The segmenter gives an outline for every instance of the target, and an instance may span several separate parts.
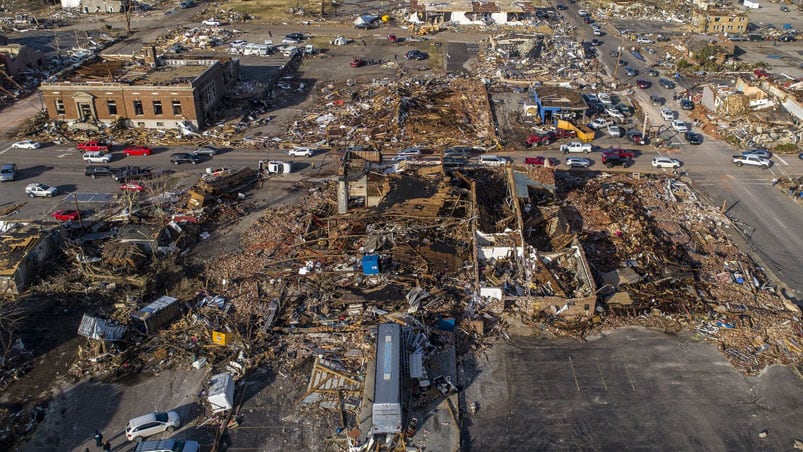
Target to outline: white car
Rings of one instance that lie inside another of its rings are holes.
[[[590,159],[577,157],[570,157],[566,159],[566,165],[571,168],[578,167],[587,168],[592,165],[592,161]]]
[[[679,160],[667,157],[654,157],[651,163],[653,167],[660,168],[677,168],[681,166],[681,162]]]
[[[661,110],[661,116],[664,120],[668,120],[670,121],[674,120],[675,115],[673,110],[666,108],[665,108]]]
[[[614,108],[607,108],[605,111],[608,115],[614,118],[619,119],[624,119],[625,116],[618,110]]]
[[[589,143],[573,142],[569,142],[571,143],[564,144],[560,146],[560,151],[564,153],[590,153],[592,150],[592,145]]]
[[[648,38],[642,37],[638,37],[637,39],[637,43],[644,44],[650,44],[654,43],[654,41]]]
[[[614,122],[610,120],[602,118],[598,118],[588,123],[588,127],[595,130],[605,128],[609,126],[614,124]]]
[[[288,151],[289,156],[312,157],[314,153],[312,149],[308,147],[294,147]]]
[[[41,147],[41,143],[35,141],[29,140],[22,140],[24,141],[19,141],[12,144],[12,148],[23,149],[37,149]]]
[[[82,156],[83,160],[87,161],[89,163],[107,163],[111,162],[112,158],[111,154],[104,153],[95,151],[85,152]]]
[[[621,127],[613,125],[609,125],[608,127],[607,125],[607,132],[609,136],[614,137],[619,137],[623,136],[623,130]]]
[[[598,100],[604,104],[608,105],[612,105],[612,100],[609,94],[605,93],[598,93],[596,96]]]
[[[203,25],[208,26],[220,26],[221,24],[221,22],[216,19],[212,18],[208,18],[210,19],[203,20],[202,23]]]
[[[58,191],[56,187],[51,187],[45,184],[39,183],[30,183],[25,188],[25,192],[28,196],[32,197],[51,197],[57,194]]]
[[[209,146],[204,146],[198,148],[192,152],[193,155],[200,156],[200,155],[213,156],[217,155],[218,151],[217,149]]]
[[[683,133],[688,132],[688,128],[685,122],[681,120],[673,120],[671,124],[673,129],[679,133]]]
[[[578,10],[577,14],[582,17],[584,17],[589,16],[589,12],[581,9],[582,10]]]
[[[504,166],[507,160],[505,158],[494,155],[482,155],[479,159],[479,164],[487,166]]]
[[[125,430],[126,438],[129,441],[141,442],[143,438],[147,437],[154,434],[164,432],[172,432],[179,427],[181,422],[178,413],[174,411],[168,412],[154,412],[131,419],[128,423]]]

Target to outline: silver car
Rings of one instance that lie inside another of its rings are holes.
[[[125,432],[127,440],[139,442],[144,438],[160,432],[172,432],[180,426],[181,422],[178,413],[173,410],[168,412],[155,412],[134,418],[129,421],[126,427]]]
[[[197,149],[192,152],[193,155],[200,156],[198,155],[215,156],[218,152],[218,150],[212,147],[208,146],[204,146]]]
[[[566,159],[566,165],[572,168],[578,167],[587,168],[592,165],[592,161],[587,158],[574,157],[570,157]]]

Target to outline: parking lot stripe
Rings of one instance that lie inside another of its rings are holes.
[[[579,381],[578,380],[573,364],[571,356],[569,356],[568,360],[572,371],[576,386],[578,391],[580,391]]]
[[[595,357],[596,364],[598,368],[599,373],[601,378],[602,383],[605,390],[606,391],[608,390],[600,364],[598,358]]]
[[[633,381],[629,373],[628,367],[626,363],[624,366],[624,367],[626,374],[628,380],[630,384],[633,391],[634,392],[636,391],[635,388]]]

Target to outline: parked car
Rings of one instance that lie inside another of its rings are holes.
[[[299,32],[292,33],[286,34],[283,38],[281,42],[283,44],[297,44],[303,41],[305,38],[304,34]]]
[[[638,73],[638,71],[632,67],[630,66],[626,66],[624,70],[627,75],[630,76],[636,76]]]
[[[144,438],[157,433],[165,432],[172,432],[180,426],[180,418],[177,412],[173,411],[167,412],[155,412],[134,418],[129,421],[125,430],[126,440],[140,442]]]
[[[16,177],[16,165],[12,163],[4,164],[0,168],[0,182],[14,181]]]
[[[676,84],[670,80],[664,78],[660,78],[659,80],[659,84],[666,89],[674,89],[676,86]]]
[[[444,156],[443,161],[443,167],[458,167],[463,166],[469,162],[466,158],[462,158],[455,156]]]
[[[366,61],[362,58],[358,57],[353,57],[350,63],[351,67],[361,67],[366,65]]]
[[[653,77],[657,77],[660,75],[658,71],[654,69],[649,69],[647,72],[648,75]]]
[[[685,141],[686,140],[689,144],[694,145],[698,145],[702,144],[703,140],[702,135],[691,131],[689,131],[684,134]]]
[[[137,193],[145,191],[145,187],[139,182],[135,182],[131,181],[133,182],[127,182],[119,186],[122,191],[137,192]]]
[[[117,168],[113,170],[112,174],[112,178],[116,181],[120,182],[124,182],[129,180],[134,179],[146,178],[151,176],[150,170],[141,168],[136,166],[132,167],[128,166],[130,167]]]
[[[589,15],[589,13],[587,10],[581,9],[576,13],[581,17],[585,17]]]
[[[590,159],[586,158],[574,157],[570,157],[566,159],[566,165],[570,167],[570,168],[574,168],[579,167],[586,168],[590,167],[593,163]]]
[[[409,60],[424,60],[428,58],[428,54],[419,50],[415,49],[413,49],[405,53],[405,58]]]
[[[589,128],[593,129],[595,130],[604,128],[615,123],[611,120],[602,118],[598,118],[594,120],[587,124]]]
[[[37,149],[41,147],[41,143],[36,141],[28,140],[24,140],[20,141],[12,143],[12,148],[21,149]]]
[[[308,157],[312,157],[314,153],[312,149],[308,147],[294,147],[288,151],[288,155],[293,156]]]
[[[80,218],[81,214],[79,210],[69,209],[61,209],[52,213],[51,217],[59,221],[69,222],[76,221]]]
[[[732,161],[735,165],[740,167],[744,165],[757,166],[764,170],[768,169],[772,165],[772,161],[766,158],[763,158],[757,155],[751,154],[745,155],[732,155]]]
[[[610,52],[610,56],[615,58],[619,57],[619,53],[618,50],[614,50]]]
[[[795,42],[796,40],[795,36],[790,34],[786,34],[788,35],[779,36],[778,41],[785,42]]]
[[[673,120],[671,123],[672,128],[677,132],[680,133],[684,133],[688,132],[688,128],[686,123],[684,121],[680,120]]]
[[[112,155],[98,151],[89,151],[82,154],[82,159],[90,163],[109,163],[112,159]]]
[[[743,156],[754,155],[759,157],[762,158],[768,159],[772,157],[772,155],[768,150],[764,149],[751,149],[743,152],[742,153]]]
[[[446,149],[444,152],[444,157],[446,158],[448,157],[462,159],[466,159],[470,158],[475,151],[481,152],[481,150],[465,146],[457,146]]]
[[[557,4],[555,8],[558,10],[565,10],[568,8],[563,4]]]
[[[146,146],[136,146],[128,147],[123,150],[123,154],[127,157],[129,156],[136,155],[147,156],[152,154],[152,150]]]
[[[605,33],[599,28],[593,28],[593,35],[596,36],[604,36]]]
[[[636,131],[632,131],[627,133],[627,139],[631,142],[635,144],[643,145],[647,144],[648,140],[641,132]]]
[[[188,153],[175,153],[170,155],[170,162],[176,165],[183,163],[190,163],[194,165],[200,162],[201,160],[199,156]]]
[[[629,64],[626,60],[620,59],[618,62],[619,66],[620,66],[624,67],[629,65]]]
[[[655,106],[659,106],[663,104],[664,100],[664,99],[659,96],[655,95],[650,95],[650,100],[652,105]]]
[[[590,42],[592,46],[599,46],[603,44],[603,43],[601,40],[597,39],[592,39],[592,41]]]
[[[479,164],[486,166],[503,166],[507,163],[507,159],[500,157],[496,155],[492,155],[486,154],[488,155],[481,155],[479,159]]]
[[[550,157],[549,158],[542,156],[537,156],[535,157],[529,157],[525,158],[524,163],[528,165],[539,167],[547,166],[548,167],[556,167],[561,163],[558,159]]]
[[[635,158],[634,152],[621,148],[612,148],[602,152],[603,162],[604,164],[606,156],[615,156],[619,157],[623,159],[631,159]]]
[[[185,0],[180,3],[180,8],[182,9],[186,9],[191,7],[195,5],[194,1],[192,0]]]
[[[674,120],[675,116],[675,114],[673,110],[667,108],[663,108],[661,111],[661,116],[664,120],[668,120],[670,121]]]
[[[622,128],[618,126],[614,125],[610,125],[608,126],[607,126],[606,130],[609,136],[614,137],[620,137],[622,136],[624,132]]]
[[[85,169],[85,175],[90,177],[94,179],[98,177],[108,176],[110,177],[114,174],[114,170],[108,166],[87,166]]]
[[[410,147],[402,150],[397,153],[398,156],[417,157],[422,155],[422,149],[419,147]]]
[[[612,168],[615,166],[622,166],[626,168],[630,166],[633,162],[629,159],[623,158],[612,154],[608,155],[602,154],[602,163],[606,165],[607,168]]]
[[[680,102],[681,108],[684,110],[693,110],[694,108],[694,104],[691,100],[687,99],[682,99]]]
[[[652,84],[648,81],[643,79],[637,79],[636,82],[637,86],[641,89],[648,89],[651,85]]]
[[[166,439],[167,440],[143,441],[138,444],[137,445],[133,452],[198,452],[200,449],[200,445],[198,442],[190,440]]]
[[[25,192],[28,196],[32,197],[51,197],[57,194],[59,190],[55,187],[52,187],[42,183],[30,183],[25,188]]]
[[[208,146],[204,146],[197,149],[192,152],[193,155],[200,156],[200,155],[213,156],[217,155],[218,151],[216,148]]]
[[[202,21],[202,25],[209,26],[220,26],[221,22],[214,18],[210,18]]]
[[[569,142],[571,143],[565,144],[560,146],[560,151],[564,153],[590,153],[592,149],[592,145],[589,143],[573,142]]]
[[[651,39],[644,37],[638,37],[637,39],[637,43],[642,44],[651,44],[655,42]]]
[[[606,108],[605,113],[614,118],[619,119],[624,119],[624,114],[619,110],[615,108]]]
[[[784,5],[780,7],[780,9],[781,11],[786,13],[790,12],[790,9],[786,6]]]
[[[679,160],[667,157],[654,157],[651,163],[653,167],[660,168],[677,168],[681,166],[681,162]]]
[[[78,150],[85,152],[110,152],[110,146],[102,142],[96,141],[86,141],[88,142],[80,143],[76,146]]]

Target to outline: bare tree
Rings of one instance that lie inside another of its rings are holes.
[[[122,0],[123,4],[121,6],[123,10],[125,18],[126,26],[126,31],[129,36],[131,33],[131,19],[133,12],[133,0]]]
[[[18,303],[12,302],[8,302],[0,305],[0,353],[2,353],[2,361],[5,361],[12,350],[15,342],[17,338],[16,333],[23,317],[23,309]]]

